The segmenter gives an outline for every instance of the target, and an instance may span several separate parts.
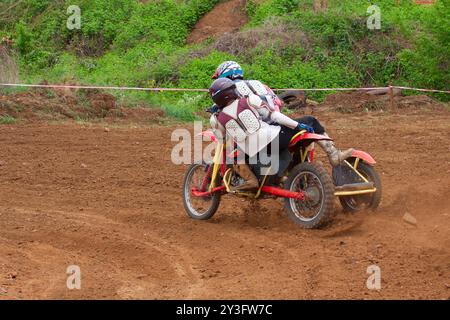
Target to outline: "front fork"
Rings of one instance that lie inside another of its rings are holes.
[[[217,143],[213,160],[213,167],[211,179],[211,183],[208,191],[211,192],[216,186],[217,176],[220,170],[220,169],[222,162],[223,153],[224,145],[221,143]]]
[[[232,169],[226,170],[226,167],[224,153],[224,144],[218,143],[216,147],[212,167],[213,165],[211,179],[211,183],[208,191],[211,192],[216,188],[217,177],[219,173],[222,167],[223,181],[225,186],[225,190],[230,193],[230,184]],[[256,194],[255,198],[258,198],[261,193],[263,187],[265,183],[267,176],[265,176]]]

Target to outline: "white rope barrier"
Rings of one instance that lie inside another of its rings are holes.
[[[46,88],[69,89],[90,89],[113,90],[123,90],[146,91],[187,91],[208,92],[208,89],[201,89],[179,88],[152,88],[132,87],[128,87],[106,86],[89,86],[67,85],[51,85],[37,84],[39,85],[31,84],[0,84],[0,86],[11,87],[21,87],[42,88]]]
[[[405,90],[410,90],[422,92],[426,92],[441,93],[450,93],[450,91],[442,90],[429,89],[425,89],[409,87],[397,86],[392,87],[395,88]]]
[[[154,88],[132,87],[106,86],[93,86],[71,85],[58,85],[36,84],[20,84],[0,83],[0,87],[18,87],[41,88],[70,89],[88,89],[111,90],[119,90],[142,91],[161,92],[165,91],[174,92],[208,92],[208,89],[186,88]],[[450,93],[448,90],[441,90],[417,88],[400,86],[390,86],[388,87],[379,87],[357,88],[292,88],[272,89],[275,91],[369,91],[374,90],[393,89],[410,90],[422,92],[441,93]]]

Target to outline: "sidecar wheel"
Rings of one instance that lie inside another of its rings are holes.
[[[379,176],[374,167],[371,166],[360,161],[358,165],[357,170],[368,180],[373,183],[377,191],[373,193],[367,194],[348,196],[340,196],[339,200],[343,208],[344,212],[348,212],[353,213],[366,209],[375,210],[379,205],[381,201],[382,191],[382,187],[381,180]],[[354,160],[349,162],[353,165]]]
[[[189,166],[184,178],[183,185],[183,195],[182,193],[184,207],[186,212],[191,219],[202,220],[206,220],[211,218],[216,212],[220,204],[220,200],[221,196],[220,193],[216,193],[210,196],[202,197],[195,197],[192,193],[192,188],[200,189],[203,179],[208,171],[208,165],[204,164],[194,164]],[[212,183],[209,180],[207,188]]]
[[[321,227],[331,220],[334,214],[334,185],[328,173],[321,165],[312,163],[305,162],[298,165],[292,169],[285,184],[285,189],[296,192],[303,191],[307,197],[304,201],[296,199],[285,199],[285,208],[290,219],[301,226],[308,229]]]

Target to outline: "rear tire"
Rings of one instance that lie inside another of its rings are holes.
[[[290,90],[282,93],[278,95],[279,99],[281,99],[284,103],[286,108],[289,109],[297,109],[302,108],[306,106],[306,96],[304,91],[298,90]]]
[[[189,166],[184,178],[183,183],[183,192],[182,196],[185,210],[189,217],[196,220],[206,220],[211,218],[216,212],[220,204],[221,193],[216,193],[210,196],[204,197],[193,197],[191,189],[195,186],[198,190],[201,187],[198,182],[192,181],[195,174],[199,171],[204,173],[201,179],[205,176],[208,170],[208,165],[204,164],[193,164]],[[208,187],[209,186],[211,182],[209,180]]]
[[[374,167],[360,161],[357,168],[360,173],[367,179],[371,182],[373,182],[374,186],[377,190],[376,192],[369,194],[358,195],[352,196],[340,196],[339,200],[343,208],[344,212],[348,212],[353,213],[366,209],[375,210],[379,205],[381,201],[382,191],[382,187],[381,180],[379,176]],[[350,163],[353,164],[354,160]]]
[[[305,201],[285,198],[285,208],[290,219],[301,226],[308,229],[318,228],[324,225],[331,220],[334,214],[334,185],[331,178],[325,169],[319,164],[305,162],[293,168],[289,174],[288,179],[285,183],[285,189],[296,192],[302,191],[305,192],[306,197]],[[312,216],[305,216],[306,211],[311,211]]]

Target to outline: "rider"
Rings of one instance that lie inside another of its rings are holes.
[[[280,111],[282,104],[282,102],[276,94],[267,86],[257,80],[244,80],[244,73],[242,68],[237,62],[233,61],[226,61],[219,65],[212,77],[212,79],[224,78],[228,78],[235,82],[236,86],[236,90],[241,97],[246,97],[253,93],[253,94],[266,97],[271,101],[273,101],[274,107],[277,111]]]
[[[279,112],[281,110],[282,102],[274,92],[267,86],[256,80],[244,80],[244,72],[240,65],[234,61],[226,61],[219,65],[212,77],[214,79],[227,78],[232,80],[236,85],[236,90],[240,97],[247,97],[252,94],[258,95],[263,98],[271,110]],[[332,166],[336,166],[352,155],[354,149],[348,149],[344,151],[337,150],[332,140],[320,140],[318,143],[326,153]],[[314,116],[304,116],[304,117],[296,119],[296,121],[312,128],[316,133],[328,136],[320,122]],[[270,124],[276,124],[277,121],[272,119],[267,114],[262,116],[262,120]]]
[[[210,122],[215,134],[218,138],[231,137],[235,141],[239,148],[245,152],[251,159],[265,149],[270,153],[272,148],[272,143],[277,137],[279,142],[278,147],[281,153],[287,149],[291,139],[299,130],[306,130],[313,132],[312,128],[302,123],[295,121],[270,107],[267,102],[257,95],[251,94],[247,97],[241,97],[236,90],[236,84],[231,80],[225,77],[215,80],[209,89],[211,97],[218,109],[211,117]],[[258,179],[247,164],[239,164],[234,166],[235,171],[245,180],[245,183],[238,187],[233,189],[233,191],[244,191],[251,190],[258,187]],[[270,119],[274,124],[270,124],[262,119]]]

